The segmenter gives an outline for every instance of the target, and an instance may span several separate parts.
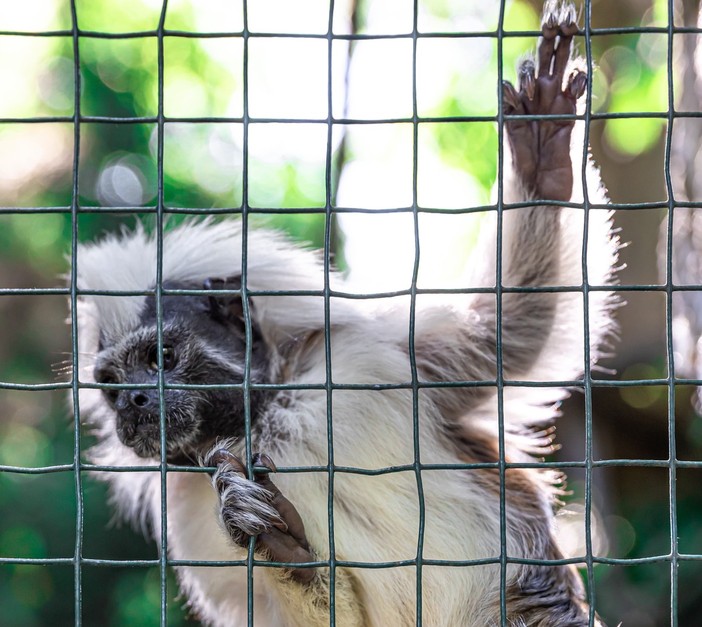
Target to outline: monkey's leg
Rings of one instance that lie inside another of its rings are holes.
[[[219,494],[220,498],[222,520],[232,540],[245,548],[250,537],[256,536],[256,548],[273,561],[291,564],[290,573],[294,579],[302,583],[309,583],[317,571],[313,568],[293,568],[292,564],[315,561],[306,538],[302,520],[292,503],[286,499],[267,474],[256,474],[253,481],[245,478],[246,468],[238,458],[225,449],[220,448],[207,455],[206,464],[219,467],[213,478],[213,483]],[[277,469],[268,455],[256,454],[252,460],[255,466],[263,466],[273,472]]]
[[[573,35],[577,33],[576,12],[573,5],[550,2],[545,6],[536,64],[531,58],[523,61],[519,69],[519,90],[506,81],[503,87],[504,113],[510,115],[554,115],[567,116],[576,114],[576,101],[586,90],[587,76],[583,71],[575,70],[566,78],[565,74],[570,61]],[[570,140],[575,119],[508,120],[505,125],[512,153],[514,167],[527,193],[535,199],[567,201],[571,198],[573,181]]]

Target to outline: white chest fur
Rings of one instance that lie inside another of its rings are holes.
[[[199,473],[174,473],[168,475],[168,552],[171,559],[216,562],[246,560],[247,552],[233,544],[219,524],[217,496],[207,475]],[[230,566],[177,566],[178,577],[194,612],[204,623],[225,627],[230,627],[247,624],[248,602],[248,585],[247,567],[243,565]],[[266,589],[266,582],[255,569],[253,583],[255,624],[263,627],[281,625],[274,616]]]

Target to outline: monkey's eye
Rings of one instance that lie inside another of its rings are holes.
[[[167,371],[173,368],[176,362],[175,351],[171,346],[165,345],[164,344],[162,357],[164,370]],[[153,346],[148,355],[149,368],[154,371],[158,371],[157,347]]]

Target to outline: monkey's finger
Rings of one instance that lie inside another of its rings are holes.
[[[568,2],[561,7],[559,29],[560,34],[562,35],[571,37],[577,33],[578,29],[577,21],[578,19],[577,12],[575,6],[572,2]]]
[[[519,94],[512,84],[508,81],[503,81],[503,110],[505,114],[520,113],[522,108],[522,102]]]
[[[223,448],[220,448],[207,455],[205,461],[205,465],[210,466],[215,466],[217,467],[226,464],[230,465],[235,472],[239,472],[245,475],[246,473],[246,468],[242,461],[228,450]]]
[[[273,561],[289,564],[291,565],[299,563],[316,561],[308,548],[302,547],[294,538],[287,534],[274,529],[269,532],[265,532],[260,534],[257,539],[257,546],[266,550]],[[309,583],[314,577],[316,573],[316,569],[312,567],[307,568],[290,568],[290,572],[295,579],[302,583]]]
[[[542,12],[541,26],[543,31],[546,27],[550,30],[557,29],[560,21],[559,19],[560,9],[560,0],[545,0]]]
[[[567,93],[570,97],[576,100],[582,96],[585,92],[587,87],[587,74],[581,71],[575,71],[570,76],[568,80]]]
[[[558,45],[555,52],[553,74],[561,80],[563,76],[571,56],[572,39],[573,39],[572,35],[561,35],[559,38]],[[575,27],[577,33],[577,24]]]
[[[299,527],[302,529],[302,537],[304,540],[304,526],[300,517],[295,508],[282,494],[278,488],[271,480],[268,473],[254,473],[254,481],[272,495],[271,504],[278,512],[280,519],[271,521],[272,526],[284,532],[289,532],[291,523],[295,528],[296,533]],[[252,457],[252,465],[259,467],[263,467],[267,469],[271,472],[277,472],[277,468],[275,464],[267,454],[255,453]]]
[[[279,525],[275,525],[288,533],[302,546],[306,548],[308,544],[302,519],[294,505],[283,495],[279,489],[270,479],[268,475],[262,475],[256,482],[272,494],[272,498],[271,505],[276,509],[279,514],[280,518],[286,525],[284,529]]]
[[[518,83],[520,91],[526,94],[527,97],[531,102],[534,98],[536,87],[536,70],[534,60],[527,58],[520,64],[518,72]]]
[[[553,74],[561,80],[563,76],[571,56],[572,38],[578,32],[577,19],[577,15],[574,4],[570,3],[562,3],[558,8],[558,13],[556,17],[558,21],[558,29],[559,36],[556,50],[554,55]]]
[[[254,466],[262,466],[266,468],[272,472],[277,472],[277,468],[275,464],[267,454],[255,453],[252,458],[252,462]]]
[[[538,50],[538,76],[546,76],[550,75],[556,39],[558,32],[558,5],[554,2],[547,2],[544,7],[544,11],[542,19],[542,36],[539,41]]]
[[[297,510],[291,502],[281,494],[274,497],[273,503],[279,512],[282,519],[286,522],[288,533],[304,548],[308,548],[308,542],[306,536],[303,522]]]
[[[538,75],[539,77],[551,75],[551,69],[554,49],[555,47],[555,39],[547,39],[543,36],[540,40],[538,52],[539,52]]]

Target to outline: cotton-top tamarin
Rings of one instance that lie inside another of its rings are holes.
[[[118,513],[161,536],[161,421],[168,464],[213,467],[215,472],[175,470],[167,472],[167,550],[171,560],[234,561],[234,566],[176,566],[181,588],[193,613],[209,626],[245,625],[250,610],[256,626],[329,626],[332,606],[336,626],[415,626],[420,605],[422,625],[478,627],[500,624],[503,604],[508,625],[564,627],[588,624],[588,610],[579,576],[569,565],[533,563],[562,557],[552,532],[554,489],[552,475],[524,464],[550,451],[554,403],[566,395],[560,387],[509,385],[519,381],[565,381],[580,378],[588,360],[594,363],[613,328],[611,293],[595,289],[583,304],[583,228],[587,224],[587,281],[597,286],[612,284],[617,248],[607,211],[565,208],[557,202],[583,202],[583,176],[592,202],[607,201],[594,166],[582,163],[586,150],[573,113],[588,84],[583,62],[572,61],[571,42],[578,29],[572,4],[548,1],[536,57],[520,63],[518,86],[504,83],[504,203],[523,203],[503,211],[500,287],[444,298],[422,294],[381,307],[343,296],[344,279],[325,270],[320,256],[268,231],[247,231],[245,269],[242,265],[243,230],[238,221],[189,221],[162,235],[162,283],[156,286],[157,238],[141,228],[79,247],[77,258],[78,318],[83,382],[104,384],[80,390],[80,411],[99,439],[89,455],[94,463],[111,466],[153,466],[156,472],[105,472]],[[495,285],[496,238],[473,261],[487,285]],[[138,296],[89,295],[104,290],[145,292]],[[589,346],[584,350],[584,310],[588,310]],[[245,561],[251,537],[255,561],[247,567]],[[518,119],[519,114],[563,117]],[[556,201],[530,206],[530,200]]]

